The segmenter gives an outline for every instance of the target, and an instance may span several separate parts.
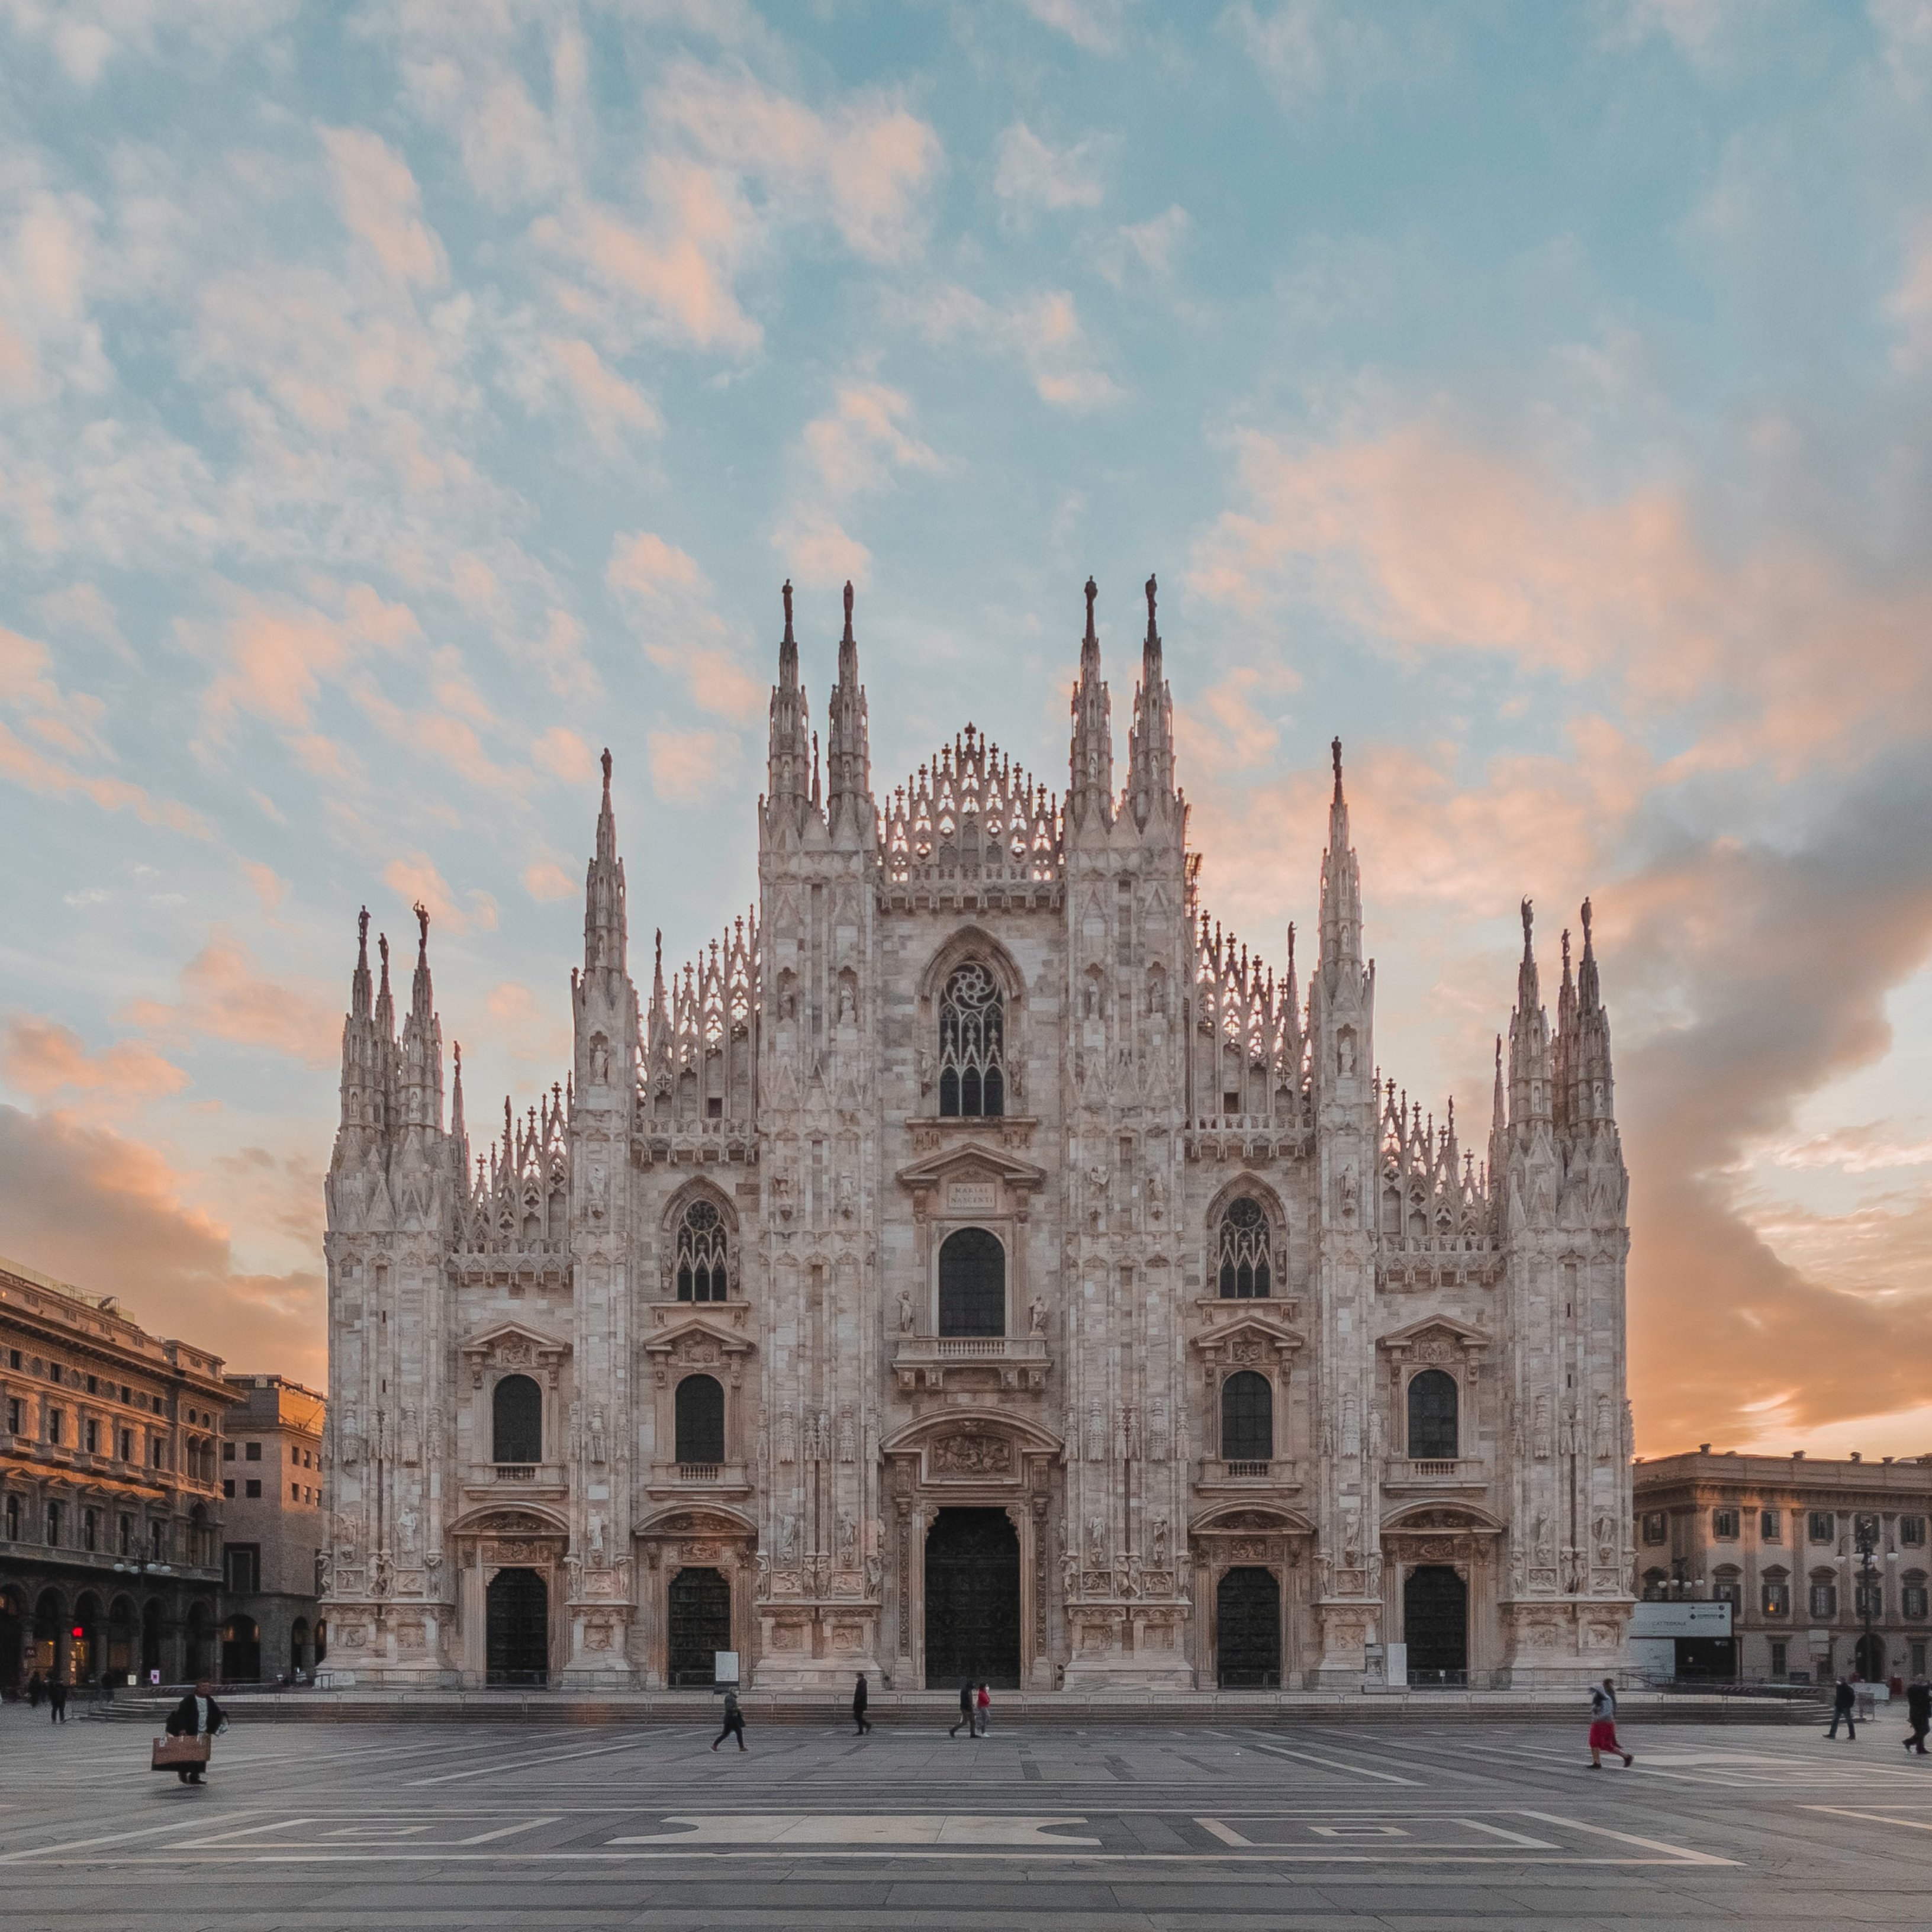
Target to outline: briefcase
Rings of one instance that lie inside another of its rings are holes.
[[[158,1736],[153,1740],[152,1768],[157,1771],[199,1768],[208,1765],[211,1756],[211,1739],[206,1736],[180,1735]]]

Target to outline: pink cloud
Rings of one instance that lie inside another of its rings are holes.
[[[38,1102],[64,1093],[82,1094],[117,1109],[180,1091],[190,1083],[188,1074],[141,1041],[122,1041],[92,1054],[80,1034],[51,1019],[28,1014],[10,1017],[0,1040],[0,1070],[16,1088]]]
[[[178,1000],[172,1004],[142,998],[130,1004],[122,1016],[127,1022],[158,1036],[174,1040],[212,1039],[261,1048],[291,1057],[314,1069],[332,1064],[340,1048],[340,1012],[334,998],[317,983],[305,979],[274,980],[262,974],[247,944],[224,926],[216,926],[203,949],[182,970]]]
[[[472,888],[460,902],[427,855],[419,853],[392,861],[384,871],[384,880],[406,905],[423,903],[435,922],[460,935],[475,928],[494,931],[498,921],[495,899],[487,892]]]
[[[448,264],[440,242],[422,218],[420,190],[406,161],[380,136],[364,128],[323,128],[319,131],[330,166],[336,204],[344,224],[365,248],[384,274],[397,282],[436,286],[446,279]]]

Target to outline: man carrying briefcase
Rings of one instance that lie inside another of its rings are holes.
[[[212,1736],[226,1729],[227,1720],[212,1696],[212,1683],[205,1679],[197,1682],[192,1693],[184,1696],[166,1721],[166,1741],[157,1740],[154,1755],[154,1768],[176,1768],[180,1783],[202,1784],[203,1768],[209,1762]]]

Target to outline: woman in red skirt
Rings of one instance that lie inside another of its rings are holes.
[[[1592,1718],[1588,1737],[1592,1768],[1601,1768],[1601,1753],[1606,1750],[1622,1756],[1626,1768],[1634,1762],[1634,1756],[1621,1745],[1616,1731],[1616,1704],[1612,1680],[1606,1677],[1600,1688],[1592,1690]]]

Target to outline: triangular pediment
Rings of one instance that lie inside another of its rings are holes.
[[[1462,1351],[1483,1349],[1492,1346],[1492,1337],[1472,1324],[1444,1314],[1431,1315],[1378,1338],[1377,1346],[1396,1352],[1414,1354],[1430,1343],[1447,1345]]]
[[[1283,1320],[1261,1313],[1244,1314],[1204,1328],[1190,1336],[1190,1345],[1201,1349],[1221,1349],[1238,1342],[1262,1342],[1285,1352],[1306,1347],[1306,1336]]]
[[[528,1351],[528,1360],[569,1353],[571,1344],[566,1340],[558,1340],[514,1320],[494,1324],[460,1345],[461,1354],[491,1355],[506,1361]]]
[[[976,1141],[962,1141],[899,1169],[896,1177],[900,1184],[914,1190],[934,1187],[946,1183],[980,1178],[998,1180],[1016,1190],[1037,1192],[1046,1178],[1045,1170],[1004,1148]]]
[[[646,1353],[669,1353],[694,1340],[713,1343],[727,1355],[748,1352],[753,1346],[742,1333],[734,1329],[723,1315],[707,1312],[712,1310],[730,1307],[737,1304],[688,1304],[689,1312],[664,1316],[664,1324],[642,1345]]]

